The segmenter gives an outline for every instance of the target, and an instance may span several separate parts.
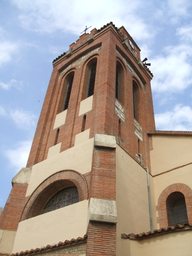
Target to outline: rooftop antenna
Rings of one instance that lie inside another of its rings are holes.
[[[81,33],[86,33],[88,29],[92,27],[93,26],[87,27],[87,26],[86,24],[85,29],[80,33],[83,34]]]

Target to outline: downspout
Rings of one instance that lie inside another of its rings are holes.
[[[149,208],[150,223],[150,230],[153,231],[152,215],[151,202],[150,186],[149,174],[149,170],[148,167],[145,167],[145,168],[147,171],[147,182],[148,194]]]

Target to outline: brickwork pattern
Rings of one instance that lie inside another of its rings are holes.
[[[189,224],[192,225],[192,189],[188,186],[186,184],[180,183],[176,183],[174,184],[173,184],[164,189],[160,195],[158,201],[157,209],[158,213],[158,219],[157,219],[159,223],[161,228],[163,227],[167,227],[168,225],[167,209],[166,205],[166,201],[169,195],[174,192],[179,192],[183,194],[185,198],[186,207],[187,211],[188,219]]]
[[[79,196],[79,201],[85,200],[88,199],[88,194],[89,194],[87,181],[86,180],[84,176],[77,172],[72,170],[65,170],[56,173],[47,178],[44,182],[42,182],[29,198],[26,204],[22,214],[21,220],[23,220],[39,215],[49,199],[56,193],[60,190],[66,187],[75,185],[77,188]]]
[[[17,231],[18,224],[20,220],[23,208],[26,202],[27,198],[25,197],[28,185],[26,184],[13,183],[13,186],[10,194],[3,211],[0,217],[0,229],[5,230]]]
[[[102,199],[108,199],[115,200],[116,198],[116,153],[115,149],[103,148],[97,147],[94,149],[93,158],[93,165],[91,175],[90,197]]]
[[[155,129],[151,90],[150,83],[151,78],[145,70],[138,65],[138,60],[122,43],[122,36],[118,35],[112,27],[108,26],[102,31],[96,34],[97,30],[93,30],[94,40],[88,43],[83,44],[88,38],[88,34],[83,34],[76,43],[71,45],[71,50],[78,46],[71,56],[65,56],[55,64],[45,100],[40,117],[33,143],[27,166],[30,166],[43,160],[46,159],[49,147],[53,146],[55,141],[56,132],[53,128],[55,117],[59,110],[59,103],[61,98],[62,88],[65,78],[69,72],[74,71],[74,77],[65,125],[61,126],[58,141],[58,143],[62,142],[61,152],[73,146],[76,134],[81,132],[83,116],[79,116],[79,108],[82,97],[85,75],[86,65],[91,58],[97,57],[97,67],[95,83],[95,88],[93,98],[93,109],[86,114],[86,122],[85,129],[90,129],[90,138],[94,137],[95,133],[106,134],[116,136],[119,132],[119,118],[115,112],[116,63],[118,59],[122,64],[123,72],[124,98],[125,122],[121,121],[121,138],[119,141],[121,147],[134,158],[136,159],[135,154],[138,153],[138,138],[134,133],[133,102],[133,88],[132,84],[134,79],[142,81],[140,93],[140,117],[139,122],[143,130],[143,141],[140,142],[140,153],[142,154],[145,166],[150,167],[148,138],[145,132]],[[80,61],[81,57],[99,47],[101,47],[99,51]],[[132,67],[132,71],[128,66],[127,62]],[[67,68],[71,64],[71,69]],[[61,78],[58,79],[61,74],[63,74]],[[76,64],[73,66],[74,60]],[[117,53],[117,49],[120,54]],[[66,73],[63,71],[66,69]]]
[[[112,224],[99,222],[91,222],[88,227],[88,231],[87,246],[86,255],[89,256],[94,256],[92,255],[101,256],[105,256],[103,255],[110,256],[115,256],[116,254],[116,224]]]

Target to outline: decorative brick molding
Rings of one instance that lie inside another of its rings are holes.
[[[79,201],[85,200],[88,199],[88,185],[86,180],[84,176],[77,172],[73,170],[64,170],[54,174],[49,177],[37,187],[37,188],[29,198],[24,208],[22,215],[21,220],[23,220],[39,215],[47,202],[56,192],[66,187],[75,185],[77,188],[79,196]]]
[[[166,201],[169,195],[174,192],[179,192],[183,194],[185,198],[186,208],[187,209],[188,221],[191,226],[192,222],[192,189],[188,186],[186,184],[180,183],[176,183],[169,186],[163,190],[159,197],[157,208],[158,214],[158,221],[160,225],[161,229],[163,227],[167,227],[168,225],[167,209],[166,205]]]

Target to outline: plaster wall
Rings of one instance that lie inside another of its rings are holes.
[[[47,158],[54,157],[52,156],[56,155],[60,153],[61,146],[61,143],[58,144],[53,146],[49,148],[48,154]]]
[[[81,100],[79,112],[79,116],[84,114],[87,113],[87,112],[92,110],[93,100],[93,96],[91,96],[87,98],[82,101]]]
[[[10,254],[12,251],[14,241],[16,233],[16,231],[2,230],[0,230],[0,254],[3,253],[5,253]]]
[[[50,244],[57,243],[60,241],[70,240],[73,238],[82,237],[86,234],[87,230],[87,224],[88,200],[84,200],[75,204],[44,214],[20,222],[17,232],[13,249],[13,253],[37,248]]]
[[[151,169],[152,175],[156,175],[162,172],[164,172],[173,168],[187,164],[192,162],[192,154],[191,149],[192,141],[192,137],[188,136],[176,136],[170,135],[172,136],[165,135],[167,136],[161,135],[153,135],[152,138],[152,143],[153,149],[150,153],[151,159]]]
[[[191,148],[192,138],[188,136],[170,136],[156,135],[152,137],[153,141],[153,149],[150,153],[151,157],[151,173],[153,176],[151,184],[153,188],[154,193],[152,193],[152,197],[154,197],[154,203],[153,208],[158,205],[158,200],[160,195],[164,189],[171,185],[175,183],[183,183],[187,185],[192,188],[192,175],[191,171],[192,165],[192,157]],[[156,219],[158,216],[158,212],[156,212]],[[157,224],[156,228],[159,228],[159,224]]]
[[[168,256],[172,255],[177,256],[185,255],[186,256],[191,256],[192,246],[191,240],[192,232],[191,230],[189,231],[185,231],[172,233],[164,235],[146,239],[139,241],[124,239],[122,239],[122,254],[117,254],[120,256],[133,256],[137,255],[148,256]]]
[[[138,233],[150,230],[149,213],[148,201],[147,182],[147,178],[146,171],[135,161],[123,150],[117,145],[116,152],[116,191],[117,213],[117,255],[121,255],[121,233],[127,233],[125,234],[134,233]]]
[[[66,117],[67,113],[67,110],[64,111],[56,115],[54,126],[53,130],[54,129],[55,129],[65,124]]]
[[[70,169],[75,170],[82,174],[83,174],[87,173],[91,171],[92,164],[92,160],[93,148],[94,139],[93,138],[89,140],[87,140],[81,144],[64,151],[53,156],[33,166],[32,169],[31,177],[28,188],[26,196],[29,196],[35,190],[38,185],[51,175],[61,170],[63,170]]]
[[[76,146],[82,143],[87,140],[89,140],[90,133],[90,129],[88,129],[80,133],[75,136],[75,146]]]

